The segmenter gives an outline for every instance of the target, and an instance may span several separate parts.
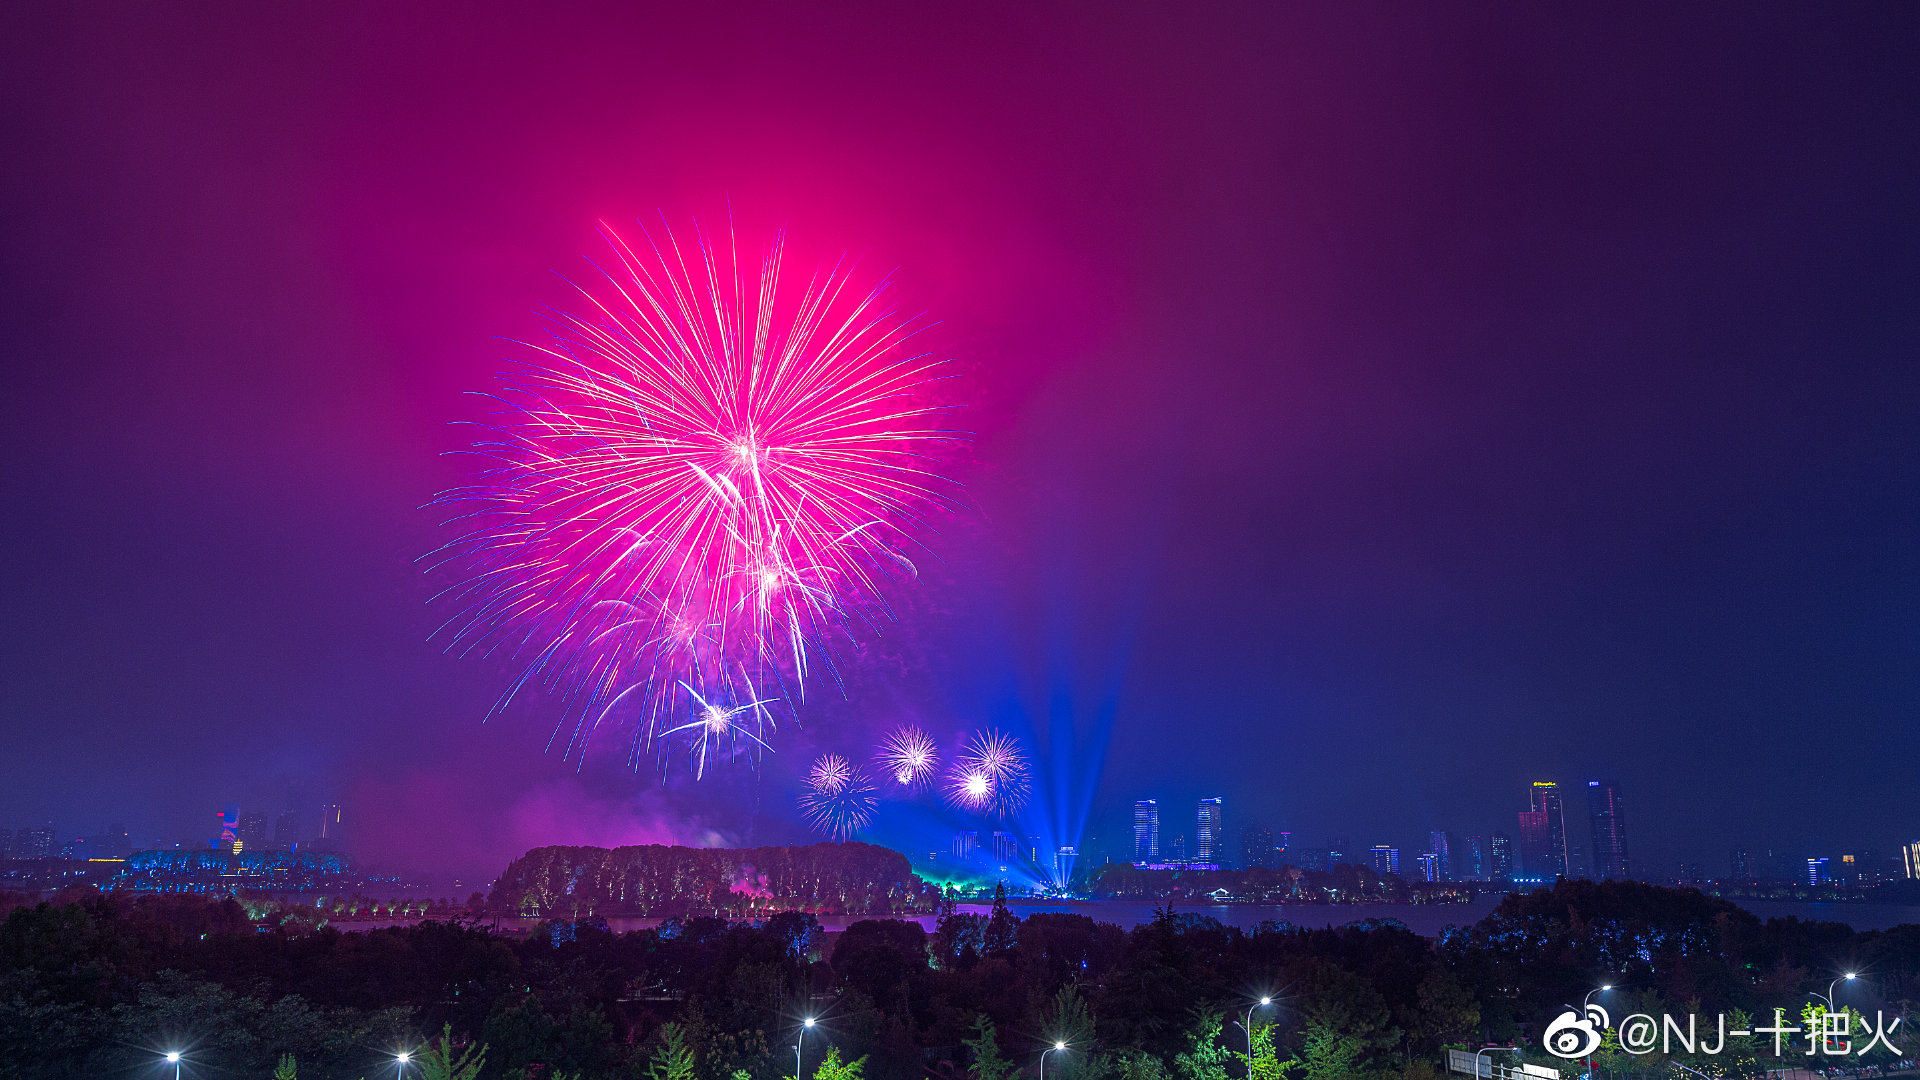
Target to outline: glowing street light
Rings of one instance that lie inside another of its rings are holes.
[[[178,1051],[167,1051],[164,1056],[166,1062],[175,1065],[175,1080],[180,1080],[182,1064],[182,1054]]]
[[[1240,1024],[1247,1041],[1247,1050],[1249,1079],[1252,1075],[1251,1013],[1257,1009],[1267,1007],[1272,1004],[1271,996],[1262,996],[1257,1003],[1250,1005],[1246,1011],[1246,1018],[1244,1023]]]
[[[802,1067],[802,1050],[805,1032],[815,1026],[816,1020],[812,1017],[808,1017],[803,1020],[796,1044],[796,1073],[795,1080],[803,1080],[801,1073]]]
[[[1840,981],[1852,981],[1858,978],[1858,974],[1854,972],[1847,972],[1830,982],[1829,989],[1825,996],[1816,993],[1812,996],[1823,998],[1826,1004],[1828,1013],[1837,1011],[1833,999],[1834,991]]]
[[[1067,1050],[1067,1043],[1063,1040],[1055,1042],[1053,1046],[1044,1050],[1040,1057],[1039,1064],[1039,1073],[1038,1080],[1044,1080],[1044,1068],[1047,1055],[1053,1052]]]
[[[411,1054],[407,1051],[400,1051],[395,1056],[399,1079],[404,1080],[406,1068],[411,1059]]]

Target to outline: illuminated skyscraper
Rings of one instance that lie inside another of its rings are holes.
[[[1495,833],[1489,838],[1488,851],[1488,875],[1493,880],[1511,879],[1515,870],[1515,856],[1512,838],[1503,833]]]
[[[16,833],[12,858],[19,859],[28,859],[51,858],[56,854],[57,842],[57,833],[50,822],[47,826],[36,828],[22,828]]]
[[[1374,870],[1379,874],[1398,873],[1400,868],[1399,855],[1399,849],[1388,845],[1374,845],[1371,850],[1371,857]]]
[[[1904,874],[1907,879],[1920,879],[1920,839],[1901,845],[1901,851]]]
[[[956,833],[952,847],[952,855],[957,860],[966,860],[971,858],[977,851],[979,847],[979,833],[975,830],[963,830]]]
[[[1197,816],[1195,861],[1205,863],[1215,862],[1219,853],[1218,849],[1224,844],[1223,817],[1223,801],[1221,797],[1212,797],[1199,800]]]
[[[1451,858],[1452,838],[1446,831],[1435,830],[1430,832],[1430,851],[1434,857],[1433,875],[1426,880],[1447,881],[1455,879]]]
[[[1754,871],[1753,862],[1748,851],[1743,848],[1736,848],[1731,853],[1730,864],[1731,880],[1738,882],[1747,882],[1755,880],[1757,876]]]
[[[993,855],[994,861],[1002,866],[1017,863],[1021,858],[1021,846],[1017,835],[1009,831],[996,830],[992,833]]]
[[[1624,810],[1617,783],[1611,781],[1588,781],[1592,837],[1592,866],[1594,877],[1601,879],[1625,879],[1629,874]]]
[[[1136,801],[1134,816],[1134,863],[1156,863],[1160,861],[1160,818],[1156,800],[1145,799]]]
[[[1543,811],[1521,811],[1518,815],[1517,829],[1518,841],[1518,869],[1528,878],[1551,880],[1560,870],[1552,855],[1547,813]]]
[[[1525,864],[1525,855],[1523,851],[1524,870],[1531,876],[1550,878],[1567,875],[1570,861],[1562,795],[1556,782],[1534,782],[1530,790],[1530,811],[1546,814],[1545,863],[1539,866]]]
[[[1467,880],[1480,881],[1487,880],[1489,871],[1486,843],[1485,838],[1479,835],[1471,835],[1466,838],[1465,855],[1465,864],[1462,870]]]
[[[237,803],[229,802],[220,813],[215,816],[218,830],[214,845],[218,849],[230,852],[234,851],[239,841],[239,809]]]

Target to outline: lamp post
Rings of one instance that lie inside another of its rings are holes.
[[[1828,992],[1823,996],[1816,992],[1812,995],[1819,998],[1826,1003],[1828,1013],[1836,1011],[1833,999],[1834,992],[1839,982],[1855,980],[1858,976],[1856,972],[1847,972],[1830,982]]]
[[[1257,1009],[1272,1005],[1272,1000],[1270,996],[1263,996],[1254,1004],[1249,1006],[1246,1012],[1245,1022],[1241,1024],[1247,1042],[1248,1074],[1249,1078],[1253,1076],[1251,1034],[1251,1013]]]
[[[1608,992],[1614,988],[1610,983],[1588,991],[1583,997],[1581,1012],[1585,1017],[1591,996],[1595,993]],[[1593,1057],[1589,1056],[1586,1060],[1590,1078],[1595,1071],[1595,1063]]]
[[[1479,1049],[1474,1056],[1474,1072],[1475,1080],[1479,1077],[1478,1068],[1479,1058],[1491,1050],[1505,1050],[1518,1053],[1518,1048],[1510,1046],[1498,1045],[1487,1045]],[[1489,1056],[1490,1077],[1492,1068]]]
[[[802,1070],[802,1057],[805,1031],[814,1026],[816,1021],[813,1017],[804,1018],[796,1043],[796,1075],[795,1080],[802,1080],[801,1074]]]
[[[175,1065],[175,1080],[180,1080],[182,1061],[182,1054],[178,1051],[169,1051],[165,1053],[165,1061]]]
[[[404,1080],[406,1069],[411,1057],[410,1052],[406,1051],[402,1051],[396,1054],[397,1069],[397,1073],[399,1080]]]
[[[1039,1073],[1038,1080],[1044,1080],[1044,1068],[1047,1055],[1053,1052],[1067,1050],[1067,1045],[1065,1041],[1056,1041],[1054,1045],[1044,1050],[1040,1057],[1039,1064]]]

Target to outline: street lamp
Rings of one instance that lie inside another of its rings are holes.
[[[1039,1075],[1038,1080],[1044,1080],[1044,1068],[1047,1055],[1053,1052],[1067,1050],[1067,1042],[1063,1041],[1056,1041],[1054,1045],[1044,1050],[1040,1057],[1039,1064]]]
[[[175,1065],[175,1079],[179,1080],[181,1073],[182,1054],[178,1051],[167,1051],[164,1056],[164,1060],[168,1063]]]
[[[806,1030],[811,1029],[816,1023],[815,1018],[809,1017],[804,1019],[796,1043],[796,1075],[795,1080],[802,1080],[801,1072],[802,1068],[802,1050],[804,1043],[804,1037]]]
[[[1240,1024],[1247,1041],[1247,1049],[1249,1077],[1252,1077],[1251,1013],[1256,1009],[1270,1006],[1272,1002],[1271,996],[1263,996],[1254,1004],[1247,1007],[1245,1023]]]
[[[1516,1047],[1499,1045],[1488,1045],[1480,1048],[1474,1055],[1474,1072],[1475,1080],[1479,1077],[1478,1068],[1479,1058],[1491,1050],[1505,1050],[1517,1053],[1521,1052]],[[1489,1075],[1491,1078],[1492,1064],[1489,1056]]]
[[[1820,997],[1826,1004],[1828,1013],[1836,1011],[1833,999],[1835,988],[1839,982],[1855,980],[1858,976],[1856,972],[1847,972],[1830,982],[1829,989],[1826,995],[1820,995],[1816,992],[1813,996]]]
[[[1583,997],[1582,1012],[1584,1014],[1591,997],[1594,993],[1609,992],[1614,988],[1610,983],[1591,990]]]
[[[400,1051],[395,1056],[397,1067],[399,1080],[404,1080],[406,1068],[411,1058],[410,1052],[406,1051]]]

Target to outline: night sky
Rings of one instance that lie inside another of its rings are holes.
[[[1529,780],[1621,782],[1637,871],[1660,877],[1685,858],[1721,872],[1733,844],[1803,855],[1892,845],[1920,834],[1920,208],[1920,14],[1911,4],[1619,8],[1223,5],[1198,13],[1163,6],[787,5],[715,13],[336,5],[12,5],[0,19],[0,349],[0,827],[54,821],[65,837],[124,821],[139,839],[205,837],[221,803],[267,811],[344,801],[356,852],[384,865],[488,874],[537,842],[797,841],[793,776],[818,747],[863,750],[889,720],[914,719],[945,739],[990,722],[1021,735],[1040,763],[1034,832],[1118,845],[1133,798],[1160,796],[1174,836],[1199,795],[1224,795],[1231,832],[1252,816],[1301,840],[1418,846],[1428,829],[1511,832]],[[482,725],[512,667],[442,654],[420,557],[447,537],[425,502],[464,476],[463,431],[500,368],[613,222],[724,220],[757,237],[786,226],[802,265],[850,252],[935,320],[927,346],[954,360],[971,443],[947,461],[971,508],[937,522],[924,581],[899,595],[900,620],[849,656],[846,690],[816,689],[756,783],[740,770],[703,785],[626,769],[617,737],[583,760],[542,753],[558,705],[535,698]],[[889,809],[875,837],[913,852],[944,846],[958,820],[926,808]],[[1570,800],[1573,836],[1585,839],[1584,791]]]

